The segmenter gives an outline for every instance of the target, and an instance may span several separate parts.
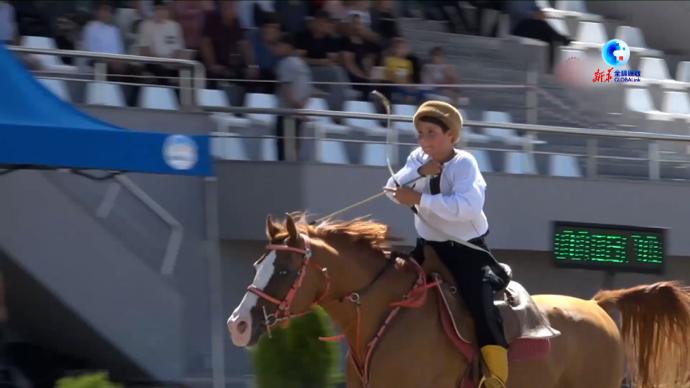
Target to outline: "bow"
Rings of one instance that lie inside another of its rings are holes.
[[[393,142],[398,139],[394,139],[394,137],[397,138],[397,133],[391,130],[391,107],[390,100],[380,92],[375,90],[370,93],[380,100],[386,111],[387,119],[386,146],[387,150],[386,160],[389,173],[398,188],[401,185],[395,176],[395,173],[392,167],[391,158],[392,151],[397,148],[393,147]]]

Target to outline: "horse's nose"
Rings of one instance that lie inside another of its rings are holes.
[[[236,310],[230,317],[227,322],[227,326],[233,342],[235,346],[244,347],[249,344],[251,337],[251,316],[243,316]]]
[[[242,321],[237,324],[237,329],[239,334],[243,334],[246,330],[248,328],[248,324],[246,321]]]

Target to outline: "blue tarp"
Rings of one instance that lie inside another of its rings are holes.
[[[148,173],[208,176],[212,174],[212,159],[210,153],[208,136],[192,136],[125,129],[99,120],[78,110],[72,105],[62,101],[41,85],[15,56],[0,43],[0,168],[25,165],[48,168],[96,169]]]

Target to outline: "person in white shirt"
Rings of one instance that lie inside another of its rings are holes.
[[[123,54],[124,52],[120,30],[112,23],[113,17],[113,12],[111,6],[106,3],[101,3],[97,5],[95,14],[96,18],[88,23],[84,28],[83,33],[83,49],[87,51],[116,54]]]
[[[414,116],[414,124],[417,130],[419,147],[412,151],[407,160],[405,166],[389,179],[385,187],[390,199],[399,204],[411,207],[415,213],[415,227],[419,236],[416,247],[411,256],[422,263],[424,246],[429,244],[433,248],[454,277],[456,286],[475,321],[477,340],[489,371],[482,381],[481,388],[496,388],[505,387],[508,375],[507,343],[503,333],[502,320],[493,302],[495,292],[504,288],[510,280],[503,267],[494,259],[484,241],[489,229],[487,218],[483,210],[485,199],[486,183],[473,156],[468,152],[454,148],[460,137],[462,118],[457,108],[443,101],[427,101],[420,106]],[[460,240],[470,242],[474,247],[461,244]],[[405,185],[415,179],[414,184]]]
[[[179,23],[170,19],[170,5],[166,2],[157,0],[154,4],[154,15],[152,19],[143,22],[140,27],[137,42],[138,47],[141,54],[147,56],[170,58],[180,58],[189,59],[189,55],[185,50],[185,46],[182,29]],[[153,74],[156,78],[157,83],[164,84],[172,84],[174,79],[178,76],[178,71],[176,67],[157,64],[147,64],[146,69]]]
[[[111,5],[106,2],[100,2],[95,5],[95,19],[87,23],[82,32],[82,49],[88,51],[115,54],[124,54],[124,47],[121,32],[119,28],[113,24],[113,11]],[[133,77],[140,73],[138,66],[123,61],[105,60],[94,60],[89,63],[101,62],[105,62],[107,67],[107,81],[130,83],[139,82],[141,81]],[[136,104],[136,96],[140,87],[121,85],[127,104],[132,106]]]
[[[183,56],[183,50],[185,47],[181,26],[177,22],[170,19],[170,12],[169,5],[165,3],[155,3],[154,16],[152,19],[144,21],[140,27],[138,39],[138,45],[142,55],[169,58],[179,58]]]

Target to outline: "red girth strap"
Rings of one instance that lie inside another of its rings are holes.
[[[408,293],[404,295],[402,300],[390,304],[392,309],[380,327],[376,334],[366,345],[366,350],[363,361],[359,359],[361,353],[359,348],[361,332],[361,323],[363,319],[360,308],[359,294],[353,293],[344,299],[355,303],[356,313],[356,340],[354,348],[350,343],[349,358],[356,370],[364,387],[367,387],[369,380],[369,367],[373,353],[377,345],[384,335],[390,324],[397,315],[401,308],[419,308],[425,304],[428,290],[438,284],[438,281],[427,284],[425,273],[419,264],[414,261],[410,261],[413,265],[418,275],[417,280]],[[325,340],[332,340],[337,337],[330,337]],[[357,294],[357,298],[352,297]],[[343,335],[338,338],[344,338]]]

